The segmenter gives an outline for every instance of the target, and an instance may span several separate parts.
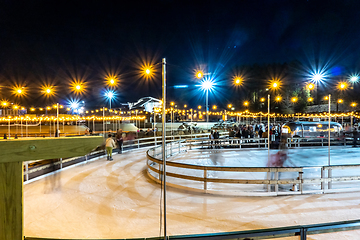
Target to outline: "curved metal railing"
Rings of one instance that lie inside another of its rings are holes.
[[[235,195],[260,196],[266,196],[287,195],[317,193],[318,194],[340,192],[360,191],[360,187],[358,183],[360,179],[359,171],[360,165],[349,165],[298,167],[242,167],[206,166],[172,161],[170,157],[166,162],[167,169],[166,173],[168,185],[179,188],[208,193],[215,193]],[[163,162],[161,158],[161,147],[152,148],[147,151],[147,172],[150,178],[159,183],[161,182]],[[166,146],[167,156],[171,156],[189,150],[194,146],[201,147],[217,144],[211,142],[211,140],[197,139],[199,140],[188,140],[180,142],[170,143]],[[224,184],[235,184],[239,187],[234,187],[224,186]],[[342,172],[340,171],[347,171],[346,175]],[[285,177],[280,178],[280,174]]]

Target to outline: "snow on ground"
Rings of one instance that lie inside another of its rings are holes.
[[[24,212],[25,236],[67,238],[119,238],[152,237],[159,236],[160,202],[160,187],[147,177],[145,165],[145,150],[141,149],[114,156],[114,161],[106,161],[104,158],[64,170],[56,175],[50,176],[28,184],[24,185]],[[360,192],[337,194],[272,197],[233,197],[190,192],[169,187],[167,195],[167,224],[168,235],[224,232],[320,223],[358,219],[360,218]],[[311,236],[307,239],[360,239],[360,231],[348,231],[336,233]],[[264,162],[257,154],[261,155],[268,152],[259,153],[255,150],[241,151],[242,159],[259,159]],[[322,151],[314,150],[312,154],[307,150],[297,149],[297,156],[315,156],[314,152],[318,152],[321,161]],[[199,151],[193,151],[189,156],[193,155],[194,160],[199,159]],[[253,151],[254,155],[247,155]],[[344,151],[356,151],[349,149]],[[237,153],[233,152],[231,156]]]

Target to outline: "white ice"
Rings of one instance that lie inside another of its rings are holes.
[[[146,176],[145,166],[145,149],[126,152],[121,155],[114,155],[114,161],[108,161],[104,158],[64,170],[57,175],[44,178],[25,185],[24,190],[24,212],[25,236],[40,237],[69,238],[139,238],[159,236],[160,216],[160,187]],[[169,187],[167,195],[167,234],[172,235],[224,232],[320,223],[360,219],[360,192],[337,194],[289,196],[279,197],[233,197],[189,192]],[[360,231],[348,231],[336,233],[314,236],[308,239],[360,239]],[[248,152],[241,150],[240,154],[245,159],[251,158]],[[200,152],[194,151],[194,157]]]

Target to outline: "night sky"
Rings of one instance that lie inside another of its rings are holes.
[[[199,67],[212,74],[219,83],[219,94],[210,94],[210,102],[226,103],[240,97],[241,93],[231,90],[231,79],[236,69],[244,69],[256,65],[280,64],[296,62],[309,66],[314,63],[337,76],[345,77],[360,70],[360,16],[359,11],[360,1],[332,0],[320,1],[290,0],[258,1],[254,0],[222,1],[84,1],[9,1],[0,2],[0,70],[1,98],[28,105],[41,106],[48,103],[59,101],[63,103],[76,96],[68,91],[68,85],[71,79],[84,79],[87,83],[87,93],[76,98],[86,101],[89,106],[101,106],[107,102],[103,99],[104,77],[109,73],[118,75],[120,82],[116,89],[117,97],[113,104],[114,108],[122,102],[133,101],[146,96],[161,97],[161,78],[160,65],[154,66],[157,71],[155,79],[145,81],[139,74],[139,68],[143,62],[155,64],[160,62],[164,56],[167,60],[167,74],[169,99],[188,104],[203,104],[204,98],[196,89],[199,80],[194,78],[194,70]],[[42,84],[52,84],[57,86],[58,96],[47,99],[39,94],[38,87]],[[28,88],[28,96],[20,99],[10,96],[8,87],[15,84],[24,85]],[[188,89],[177,90],[171,87],[178,84],[189,85]]]

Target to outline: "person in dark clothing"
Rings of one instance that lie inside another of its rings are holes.
[[[263,132],[262,128],[260,128],[258,132],[259,139],[260,138],[262,138]]]
[[[220,142],[216,139],[219,139],[219,131],[218,133],[216,129],[214,133],[215,144],[215,148],[220,148],[219,143]]]
[[[235,130],[231,129],[229,131],[229,144],[232,144],[233,143],[233,139],[235,136]]]
[[[358,132],[356,128],[357,127],[354,127],[353,132],[353,147],[357,147],[357,144]]]
[[[117,133],[116,134],[116,141],[119,149],[118,152],[119,153],[121,154],[122,152],[123,139],[122,134],[122,129],[118,129]]]

